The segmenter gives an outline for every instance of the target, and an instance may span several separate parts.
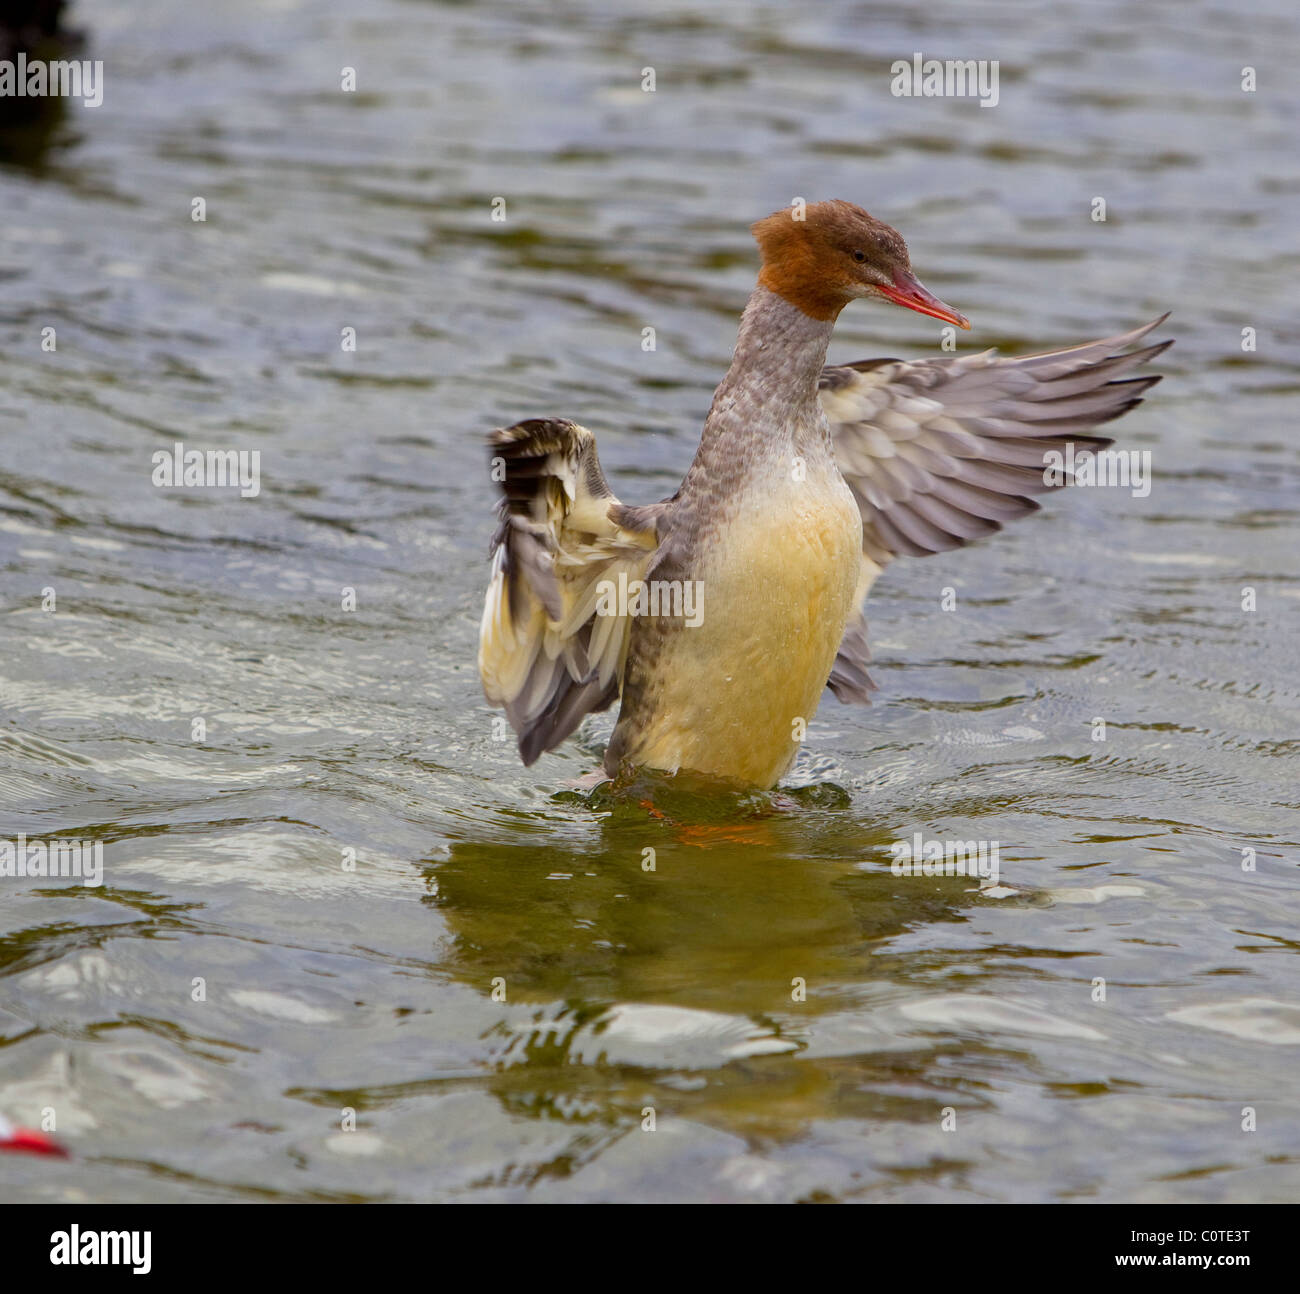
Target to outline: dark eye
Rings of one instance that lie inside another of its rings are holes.
[[[864,252],[860,250],[855,250],[852,254],[854,260],[858,262],[865,262],[866,256]]]

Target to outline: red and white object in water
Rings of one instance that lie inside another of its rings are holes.
[[[16,1126],[0,1114],[0,1152],[11,1151],[66,1157],[68,1153],[64,1148],[44,1133]]]

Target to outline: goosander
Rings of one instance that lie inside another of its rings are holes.
[[[842,307],[859,297],[882,299],[968,330],[969,322],[917,281],[903,237],[856,205],[835,199],[776,212],[752,226],[763,266],[742,317],[732,363],[713,398],[697,453],[678,492],[659,503],[633,507],[616,498],[601,469],[592,432],[566,419],[531,419],[490,433],[490,453],[503,496],[480,632],[479,667],[486,698],[506,710],[526,766],[567,738],[587,715],[622,701],[603,766],[609,778],[640,768],[691,772],[768,789],[789,769],[826,685],[844,703],[868,703],[866,594],[889,561],[957,548],[1040,506],[1029,496],[1056,488],[1043,469],[1047,450],[1098,449],[1112,442],[1088,432],[1135,407],[1159,376],[1121,377],[1172,343],[1129,349],[1168,316],[1118,336],[1035,355],[999,358],[994,352],[913,360],[880,359],[824,368],[830,334]],[[686,614],[683,590],[696,594],[694,615]]]

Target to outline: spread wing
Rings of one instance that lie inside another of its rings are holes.
[[[603,592],[617,588],[621,574],[630,582],[642,578],[657,546],[656,508],[625,508],[613,494],[600,468],[593,433],[567,420],[534,419],[492,432],[489,440],[494,476],[502,485],[501,522],[492,542],[492,573],[480,628],[479,668],[487,700],[503,707],[519,739],[520,754],[526,765],[567,738],[587,714],[606,708],[619,696],[631,622]]]
[[[1125,351],[1165,320],[1167,315],[1131,332],[1066,349],[1021,357],[999,358],[994,352],[914,361],[877,360],[823,369],[820,395],[831,429],[838,465],[858,501],[863,520],[863,560],[858,606],[881,569],[898,555],[922,556],[963,546],[1040,507],[1031,496],[1061,487],[1045,482],[1045,453],[1073,443],[1075,451],[1099,449],[1113,442],[1088,433],[1134,407],[1160,376],[1125,378],[1124,374],[1161,353],[1172,341]],[[860,613],[847,630],[828,685],[843,702],[868,700],[866,625]]]

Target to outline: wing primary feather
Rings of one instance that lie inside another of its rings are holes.
[[[824,369],[819,386],[838,464],[863,514],[863,557],[879,568],[899,556],[922,556],[950,550],[998,531],[1006,522],[1039,509],[1031,495],[1047,493],[1066,483],[1048,479],[1046,453],[1051,450],[1100,451],[1114,442],[1093,430],[1130,412],[1160,379],[1159,374],[1127,375],[1165,352],[1173,340],[1136,345],[1167,319],[1169,314],[1114,336],[1058,350],[1017,357],[1000,357],[994,352],[907,361],[892,359],[865,360]],[[846,634],[829,683],[840,699],[857,699],[866,622],[854,622]]]
[[[499,487],[501,520],[492,539],[492,572],[480,627],[479,668],[488,702],[503,708],[518,737],[520,754],[527,765],[571,736],[586,715],[608,707],[618,696],[632,627],[630,616],[597,615],[601,580],[639,579],[654,556],[665,505],[629,509],[616,498],[601,469],[592,432],[567,420],[544,417],[497,429],[487,437],[494,479]]]

